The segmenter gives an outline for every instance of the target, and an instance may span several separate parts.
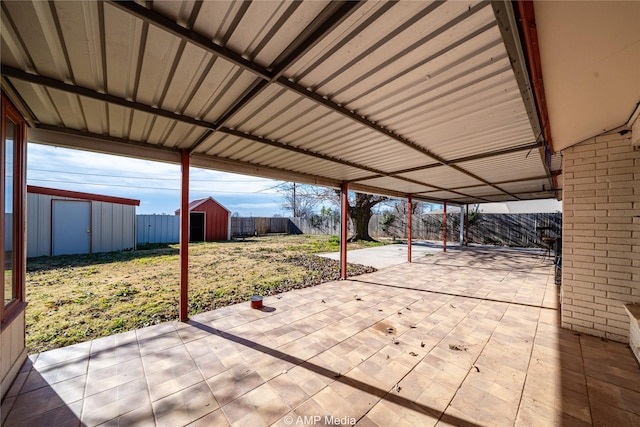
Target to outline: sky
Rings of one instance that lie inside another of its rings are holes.
[[[137,210],[137,214],[173,214],[180,204],[180,166],[176,165],[37,144],[29,143],[27,150],[27,184],[30,185],[136,199],[141,201]],[[190,172],[190,200],[211,196],[232,212],[236,212],[242,217],[257,216],[289,216],[290,212],[282,211],[282,196],[273,188],[281,182],[272,180],[248,176],[201,169],[191,167]]]
[[[30,185],[135,199],[140,200],[140,205],[137,209],[137,214],[174,214],[180,204],[180,166],[171,164],[30,143],[27,149],[27,184]],[[291,212],[283,209],[284,198],[275,188],[281,181],[195,168],[191,167],[190,172],[190,201],[211,196],[233,213],[237,212],[240,217],[253,217],[291,216]],[[541,211],[561,211],[561,202],[548,200]],[[516,213],[520,209],[517,205],[524,204],[526,209],[531,210],[531,202],[511,202]]]

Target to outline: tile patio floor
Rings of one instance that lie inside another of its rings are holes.
[[[189,323],[172,322],[30,356],[1,406],[4,426],[74,425],[169,426],[251,426],[324,425],[327,421],[357,422],[357,426],[448,426],[640,425],[640,370],[628,346],[574,333],[558,328],[557,287],[553,284],[552,265],[533,252],[478,248],[438,254],[342,282],[332,282],[267,298],[265,311],[251,310],[248,302],[194,316]]]

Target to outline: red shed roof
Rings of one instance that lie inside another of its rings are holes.
[[[80,192],[65,190],[34,186],[29,185],[27,188],[27,193],[39,194],[80,199],[128,205],[136,206],[140,206],[140,200],[117,197]]]
[[[230,211],[225,207],[213,198],[213,197],[210,196],[206,198],[197,199],[190,202],[188,207],[190,212],[191,211],[197,207],[210,200],[218,205],[230,213]],[[177,209],[175,212],[176,216],[180,214],[180,209]]]

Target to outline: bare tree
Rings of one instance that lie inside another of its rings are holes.
[[[319,195],[322,190],[310,185],[301,184],[289,182],[283,182],[274,187],[282,196],[283,203],[281,204],[283,210],[291,212],[293,217],[308,218],[313,214],[318,204],[323,198]]]
[[[292,212],[295,217],[311,218],[314,213],[319,203],[323,201],[329,202],[340,208],[340,191],[317,187],[316,186],[292,183],[288,182],[284,182],[274,187],[282,194],[283,200],[282,209]],[[349,241],[363,240],[370,241],[375,240],[369,235],[368,228],[369,222],[373,214],[373,208],[378,205],[386,202],[390,200],[388,197],[354,192],[349,192],[348,203],[349,204],[348,215],[354,226],[355,234],[349,238]]]
[[[368,226],[373,213],[373,208],[379,204],[388,201],[389,197],[360,193],[355,193],[354,196],[349,198],[349,204],[348,215],[353,222],[354,226],[355,234],[349,238],[349,241],[355,241],[360,240],[373,241],[374,239],[369,235]]]

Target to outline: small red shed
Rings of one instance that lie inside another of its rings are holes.
[[[211,197],[190,201],[189,206],[190,217],[189,222],[189,241],[193,242],[202,241],[209,241],[230,240],[231,234],[231,212]],[[180,216],[180,208],[174,213]]]

